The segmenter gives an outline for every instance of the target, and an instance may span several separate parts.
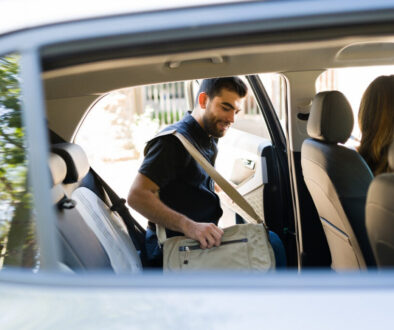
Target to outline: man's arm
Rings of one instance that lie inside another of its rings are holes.
[[[201,248],[209,248],[220,245],[222,234],[223,236],[223,231],[213,223],[199,223],[194,221],[182,214],[173,210],[160,201],[158,196],[159,186],[146,176],[140,173],[138,173],[130,189],[128,197],[128,204],[134,209],[151,221],[171,230],[181,232],[187,237],[194,239],[200,242]]]

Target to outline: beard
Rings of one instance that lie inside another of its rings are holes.
[[[227,130],[231,125],[231,123],[223,120],[221,120],[215,117],[208,108],[207,108],[202,119],[205,131],[206,131],[208,135],[212,136],[215,138],[219,138],[224,136]]]

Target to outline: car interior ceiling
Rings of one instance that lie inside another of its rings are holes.
[[[97,97],[113,90],[133,86],[208,77],[249,74],[268,72],[297,73],[301,76],[305,73],[314,70],[354,66],[383,65],[393,63],[390,50],[393,46],[391,37],[369,37],[340,38],[332,40],[253,46],[239,48],[219,49],[152,56],[123,58],[87,63],[52,69],[43,72],[43,78],[47,108],[48,119],[60,116],[67,111],[68,116],[64,116],[61,129],[53,128],[67,140],[70,139],[84,112]],[[43,65],[44,69],[47,59],[43,56]],[[302,104],[294,104],[296,108]],[[303,60],[308,57],[308,61]]]
[[[69,142],[89,106],[101,95],[113,90],[131,86],[198,78],[267,72],[291,72],[302,77],[304,72],[328,68],[392,64],[392,52],[394,48],[392,37],[376,37],[366,36],[312,42],[250,46],[242,48],[205,50],[179,54],[113,59],[58,68],[54,65],[42,75],[45,90],[49,127],[51,131],[51,152],[50,167],[52,175],[54,202],[58,208],[63,225],[59,228],[64,255],[64,265],[74,270],[104,268],[118,273],[125,272],[139,272],[145,264],[130,238],[121,237],[120,230],[102,232],[89,229],[85,222],[92,221],[85,215],[92,212],[99,214],[100,228],[107,228],[113,212],[108,195],[92,173],[84,151]],[[306,209],[305,220],[302,230],[304,237],[304,267],[330,267],[331,259],[326,239],[315,206],[304,184],[297,187],[298,198]],[[298,182],[303,181],[300,150],[290,150],[295,152],[295,171]],[[110,236],[120,244],[112,254],[109,249],[96,248],[108,244],[103,236]],[[78,204],[83,205],[83,209],[77,209],[73,206],[68,209],[63,204],[78,198]],[[91,200],[100,200],[101,210],[94,210]],[[293,100],[292,108],[293,113],[303,100]],[[78,219],[79,227],[70,226],[70,219]],[[122,227],[123,223],[121,219],[116,225]],[[115,260],[120,253],[122,260]],[[95,257],[89,259],[86,253]],[[140,229],[134,229],[141,235]]]

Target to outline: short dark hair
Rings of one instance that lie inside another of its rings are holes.
[[[202,82],[198,91],[196,100],[196,104],[198,104],[198,97],[200,93],[205,92],[208,96],[211,99],[220,94],[223,88],[224,89],[237,93],[240,97],[244,97],[247,93],[248,89],[245,83],[237,76],[227,77],[204,79]]]

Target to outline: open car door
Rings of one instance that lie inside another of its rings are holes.
[[[285,245],[289,266],[297,266],[298,261],[294,222],[287,161],[286,142],[281,124],[270,97],[258,75],[246,76],[250,90],[245,103],[245,110],[238,115],[233,126],[228,131],[225,136],[219,139],[219,151],[216,163],[217,170],[228,180],[232,183],[254,208],[256,212],[266,223],[270,229],[279,235]],[[243,221],[239,215],[234,216],[226,205],[225,199],[223,199],[224,221],[229,222],[233,221],[239,223]],[[270,91],[271,97],[276,97],[275,93],[281,93],[282,84],[277,89],[273,88]]]

